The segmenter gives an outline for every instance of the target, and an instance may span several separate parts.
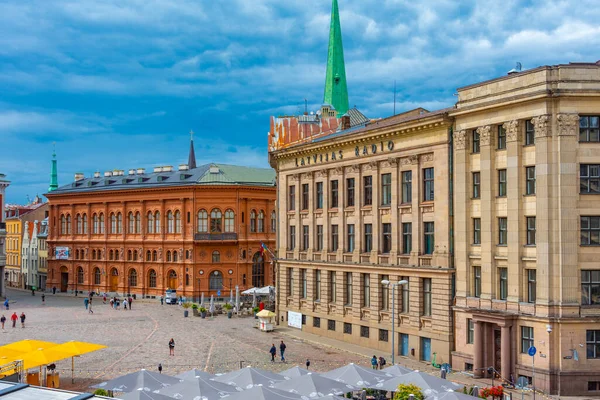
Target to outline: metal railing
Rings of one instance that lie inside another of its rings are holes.
[[[195,241],[223,241],[238,240],[238,236],[237,233],[197,233],[193,236]]]

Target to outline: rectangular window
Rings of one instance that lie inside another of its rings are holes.
[[[302,184],[302,200],[301,209],[304,210],[308,210],[309,206],[309,185],[307,184]]]
[[[502,150],[506,149],[506,132],[505,128],[501,125],[498,126],[497,139],[497,148],[498,150]]]
[[[316,240],[317,240],[316,246],[316,250],[318,251],[322,251],[323,249],[323,242],[324,244],[323,235],[323,225],[318,225],[316,226],[317,230]]]
[[[354,224],[348,224],[347,227],[347,252],[352,252],[354,251],[355,243],[355,235]]]
[[[580,164],[580,194],[600,194],[600,165],[596,164]]]
[[[381,305],[380,309],[383,310],[388,310],[389,308],[389,285],[385,285],[380,283],[381,287]],[[384,281],[384,280],[389,281],[389,275],[381,275],[381,280],[380,278],[379,282]]]
[[[338,225],[331,225],[331,251],[334,252],[338,250],[339,246]]]
[[[289,237],[288,250],[294,250],[295,248],[295,237],[296,239],[295,230],[295,226],[293,225],[292,224],[289,228]]]
[[[363,296],[362,303],[362,307],[365,308],[370,307],[370,274],[362,274],[362,292]]]
[[[345,297],[344,301],[345,305],[352,305],[353,285],[352,273],[346,271],[345,276]]]
[[[293,211],[295,210],[295,185],[290,185],[288,191],[289,189],[288,202],[288,210]]]
[[[596,359],[600,358],[600,330],[586,330],[586,345],[587,349],[586,351],[587,359]]]
[[[305,225],[301,228],[303,228],[302,247],[303,252],[304,251],[308,250],[309,246],[309,226],[307,225]]]
[[[315,301],[320,301],[321,299],[321,270],[315,270],[315,275],[314,273],[315,279],[315,284],[314,286],[315,290],[314,297]]]
[[[477,298],[481,296],[481,267],[479,266],[474,266],[473,269],[473,297],[477,297]]]
[[[408,284],[401,285],[401,299],[402,303],[401,306],[401,313],[405,314],[409,313],[410,309],[410,299],[409,295],[410,293],[410,289],[409,287],[410,283],[407,283]],[[401,278],[401,280],[405,280],[409,282],[409,277],[406,276]]]
[[[522,326],[521,329],[521,353],[528,353],[529,348],[533,346],[534,346],[534,332],[533,327]]]
[[[534,126],[531,119],[526,121],[525,132],[525,145],[531,145],[535,144],[535,131]]]
[[[386,206],[391,205],[392,193],[392,189],[391,184],[392,182],[391,173],[381,174],[381,192],[382,200],[381,205]]]
[[[536,245],[536,217],[526,217],[526,224],[527,234],[526,241],[527,245],[533,246]]]
[[[531,303],[535,303],[536,299],[536,270],[530,269],[528,270],[527,271],[527,292],[528,302]]]
[[[328,320],[328,330],[333,331],[335,331],[336,327],[336,321],[334,320]]]
[[[405,254],[409,254],[412,250],[412,223],[403,223],[402,226],[402,253]]]
[[[434,168],[424,168],[423,171],[424,196],[424,201],[434,201]]]
[[[422,278],[423,288],[423,316],[431,316],[432,312],[432,280],[429,278]]]
[[[526,167],[526,195],[535,195],[536,193],[536,173],[535,166],[529,166],[531,167]]]
[[[467,318],[467,326],[468,330],[467,339],[467,344],[473,344],[474,342],[474,324],[473,320],[469,318],[468,320]]]
[[[343,328],[344,334],[348,334],[351,335],[352,333],[352,324],[350,323],[344,323]]]
[[[480,197],[480,172],[473,172],[472,175],[472,184],[473,198],[475,199],[479,199]]]
[[[307,297],[307,270],[305,269],[300,269],[301,289],[301,298],[306,299]]]
[[[499,296],[500,300],[506,300],[508,295],[508,277],[507,268],[499,268]]]
[[[588,381],[588,391],[596,391],[600,390],[600,381]]]
[[[580,237],[581,245],[588,246],[600,246],[600,216],[581,216],[580,219]]]
[[[322,209],[323,207],[323,182],[317,182],[316,185],[316,209]]]
[[[364,338],[369,338],[369,327],[367,326],[361,326],[360,331],[360,336]]]
[[[390,253],[392,246],[392,228],[391,223],[384,223],[382,227],[383,235],[382,240],[383,238],[383,243],[382,249],[384,254],[386,254]]]
[[[435,239],[434,222],[424,222],[424,249],[423,254],[433,254],[435,243]]]
[[[354,207],[355,203],[355,178],[348,178],[346,181],[346,203],[347,207]]]
[[[288,296],[293,296],[294,292],[294,283],[293,268],[287,268],[288,284]]]
[[[363,178],[363,196],[364,206],[368,206],[372,205],[372,176],[366,176],[364,177]]]
[[[596,142],[600,141],[600,127],[599,123],[600,121],[600,116],[581,116],[579,123],[579,142]]]
[[[313,327],[318,328],[320,328],[320,317],[313,317]]]
[[[379,341],[386,342],[388,342],[388,336],[389,338],[388,331],[388,330],[383,329],[379,329]]]
[[[481,219],[479,218],[473,218],[473,244],[476,245],[480,245],[481,243]]]
[[[507,194],[507,173],[506,169],[500,169],[502,170],[498,170],[498,196],[501,197],[505,197]]]
[[[500,217],[502,218],[498,218],[498,244],[501,245],[506,245],[507,243],[507,218],[505,217]]]
[[[365,244],[364,252],[367,253],[372,251],[372,224],[365,224],[364,227],[364,246]]]
[[[402,172],[402,203],[411,203],[412,201],[412,171],[406,171]]]
[[[331,184],[331,191],[330,189],[331,194],[331,198],[330,207],[333,208],[337,208],[338,206],[338,199],[339,201],[338,193],[339,195],[338,190],[339,189],[338,184],[338,180],[333,180],[329,183]]]
[[[330,302],[332,303],[336,303],[337,299],[337,289],[336,280],[336,272],[330,270],[329,275],[329,292]]]
[[[600,270],[581,270],[581,305],[600,305]]]
[[[475,128],[472,132],[472,152],[475,153],[479,153],[480,151],[480,135]]]

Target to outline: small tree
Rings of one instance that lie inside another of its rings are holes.
[[[409,400],[409,395],[413,395],[415,400],[423,400],[424,396],[420,388],[413,384],[403,384],[399,385],[394,397],[394,400]]]
[[[101,396],[110,397],[108,391],[104,389],[96,389],[93,394],[99,396]]]

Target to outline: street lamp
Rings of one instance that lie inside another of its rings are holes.
[[[396,286],[403,285],[407,285],[409,282],[406,280],[401,280],[397,282],[391,282],[388,280],[381,280],[381,284],[385,286],[392,286],[392,334],[391,347],[392,345],[391,362],[394,366],[395,358],[395,290]]]

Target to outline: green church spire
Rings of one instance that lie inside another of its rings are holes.
[[[324,103],[332,105],[340,116],[346,113],[349,108],[348,94],[345,69],[341,30],[337,0],[333,0],[332,7],[329,42],[326,77],[324,99]]]
[[[52,159],[51,174],[51,180],[50,185],[48,191],[50,192],[55,190],[58,188],[57,169],[57,163],[55,149],[53,149]]]

